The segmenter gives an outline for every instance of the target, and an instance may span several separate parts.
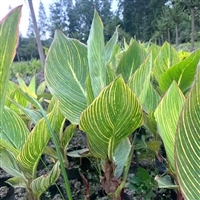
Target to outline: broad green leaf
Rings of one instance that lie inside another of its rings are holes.
[[[175,164],[176,168],[175,168],[178,180],[179,185],[182,193],[185,199],[199,199],[200,195],[200,189],[199,191],[200,186],[199,175],[200,170],[199,166],[200,154],[200,67],[198,67],[197,72],[196,79],[194,84],[187,99],[179,119],[179,123],[176,135],[175,148]]]
[[[34,195],[39,198],[41,194],[45,192],[51,185],[55,183],[58,178],[60,174],[59,162],[57,162],[52,169],[46,176],[46,174],[39,177],[35,179],[31,182],[30,187]]]
[[[0,139],[5,141],[7,143],[13,147],[18,150],[21,150],[29,134],[29,131],[24,122],[16,113],[9,108],[5,107],[3,111],[0,115],[2,117],[1,122],[2,123],[0,127],[1,134],[0,135]]]
[[[174,79],[178,84],[183,93],[188,89],[189,89],[194,80],[194,76],[195,76],[198,63],[200,60],[200,50],[197,50],[188,57],[182,61],[176,64],[169,69],[163,74],[162,75],[159,82],[160,87],[163,92],[165,92],[169,87],[173,81]]]
[[[151,76],[152,64],[152,55],[150,52],[150,54],[146,59],[136,71],[133,75],[128,83],[129,86],[135,94],[136,94],[140,101],[143,106],[143,109],[148,113],[154,110],[156,107],[160,99],[159,95],[157,93],[153,88],[150,81]]]
[[[36,125],[29,135],[20,153],[17,158],[18,161],[20,165],[21,170],[23,171],[27,179],[34,178],[35,178],[36,174],[36,170],[38,162],[50,138],[50,133],[44,118],[42,118]],[[53,129],[55,129],[56,119],[57,121],[58,115],[58,101],[54,106],[54,108],[51,113],[50,112],[47,116],[50,122]]]
[[[94,17],[92,23],[91,29],[90,30],[88,42],[87,41],[88,47],[88,58],[89,70],[91,81],[91,83],[95,99],[98,96],[101,91],[106,85],[106,65],[105,52],[105,48],[103,30],[103,25],[101,20],[97,12],[95,10],[94,15]]]
[[[106,62],[109,62],[110,58],[111,60],[112,53],[114,49],[114,47],[116,44],[118,40],[118,33],[117,28],[116,30],[111,38],[107,43],[105,47],[105,58]]]
[[[161,177],[157,175],[154,179],[156,182],[157,180],[158,186],[158,188],[174,189],[178,189],[178,185],[174,185],[173,181],[172,183],[172,178],[168,175],[163,176]]]
[[[178,53],[169,43],[165,42],[160,50],[160,51],[157,56],[154,62],[153,72],[157,81],[159,82],[162,74],[167,71],[170,67],[179,62],[180,60]]]
[[[117,74],[122,74],[125,81],[129,81],[129,80],[135,72],[140,66],[145,59],[147,55],[147,53],[141,45],[135,41],[134,41],[125,52],[124,52],[122,57],[117,68]]]
[[[10,67],[11,64],[14,58],[18,41],[19,23],[21,14],[21,10],[22,6],[18,6],[9,12],[7,16],[4,17],[0,23],[0,98],[0,114],[1,112],[2,114],[4,105],[7,88],[9,79]],[[1,125],[1,116],[0,118],[0,127]]]
[[[156,122],[157,122],[158,131],[163,141],[167,155],[169,163],[172,168],[172,172],[173,171],[175,170],[174,161],[174,152],[175,136],[178,123],[179,116],[185,102],[185,98],[181,91],[178,87],[175,81],[174,81],[168,90],[165,94],[154,113]]]
[[[0,148],[0,168],[1,168],[5,171],[12,176],[24,178],[22,179],[26,179],[25,178],[21,170],[20,169],[16,160],[16,157],[9,151],[3,148]]]
[[[114,172],[114,175],[119,178],[122,175],[123,171],[124,168],[130,153],[131,149],[131,144],[128,138],[124,138],[116,148],[113,155],[113,159],[114,163],[116,166],[116,168]]]
[[[80,128],[86,133],[88,141],[89,148],[92,154],[97,157],[105,159],[107,157],[109,144],[112,139],[113,146],[115,151],[116,146],[125,138],[130,135],[133,131],[142,125],[142,111],[141,106],[137,99],[135,95],[131,90],[125,83],[122,77],[120,76],[102,91],[100,94],[86,110],[82,114],[80,120]],[[113,154],[115,152],[110,152],[109,155]]]
[[[16,188],[22,187],[23,188],[29,189],[27,188],[28,182],[27,181],[20,177],[14,177],[9,179],[7,181],[5,181],[13,187]]]
[[[86,81],[88,74],[87,47],[83,44],[74,39],[67,38],[60,32],[56,31],[54,40],[49,50],[46,62],[45,71],[45,77],[48,87],[50,91],[60,102],[60,107],[64,116],[74,124],[78,124],[81,112],[87,107],[86,92]]]

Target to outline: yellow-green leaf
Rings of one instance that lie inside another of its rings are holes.
[[[4,17],[0,23],[0,112],[1,114],[4,106],[5,97],[9,78],[10,70],[10,66],[14,58],[16,51],[17,44],[18,40],[19,24],[21,14],[21,10],[22,6],[18,6],[9,12],[7,16]],[[0,125],[1,123],[1,117],[0,119]]]
[[[25,179],[25,178],[22,171],[20,169],[16,160],[16,157],[9,151],[3,148],[0,148],[0,167],[7,172],[7,173],[11,175],[11,176],[20,177],[24,179]]]
[[[45,69],[45,77],[48,87],[50,91],[60,102],[60,107],[62,112],[66,118],[74,124],[78,124],[81,112],[87,107],[86,92],[86,81],[88,74],[87,48],[84,44],[83,44],[74,39],[66,38],[62,33],[57,31],[53,42],[48,52]]]
[[[176,172],[180,189],[185,199],[192,200],[199,199],[200,195],[200,176],[199,178],[200,170],[200,112],[200,67],[198,67],[197,71],[196,79],[194,84],[187,99],[180,117],[176,136],[175,147],[175,168]]]
[[[103,25],[101,20],[97,12],[95,10],[89,37],[87,44],[88,42],[88,58],[89,70],[92,88],[93,89],[94,97],[97,97],[101,91],[106,85],[106,69],[105,50],[104,38],[103,29]]]
[[[87,134],[89,148],[92,154],[97,157],[106,159],[107,155],[112,155],[114,152],[108,152],[109,149],[115,150],[116,146],[126,137],[130,135],[136,129],[142,125],[142,109],[140,104],[134,93],[131,90],[125,83],[122,77],[120,76],[102,91],[100,94],[86,110],[82,114],[80,120],[80,128]],[[109,148],[109,144],[111,141],[113,148]]]
[[[174,81],[166,93],[156,109],[154,115],[155,115],[155,119],[157,123],[158,131],[163,141],[167,155],[169,161],[170,167],[171,165],[173,172],[175,168],[174,164],[174,152],[175,136],[178,123],[179,116],[181,112],[183,106],[185,102],[185,98],[175,81]]]
[[[169,87],[173,81],[174,80],[175,80],[182,91],[183,93],[188,89],[190,88],[194,80],[194,76],[195,76],[198,63],[200,60],[200,50],[197,50],[185,59],[182,61],[176,64],[169,69],[164,73],[162,75],[159,82],[160,87],[163,92],[165,92]]]
[[[21,150],[29,134],[29,131],[24,122],[16,113],[9,108],[5,107],[3,111],[0,115],[2,117],[1,121],[0,132],[0,139],[5,141],[7,143],[13,147],[18,150]]]
[[[135,72],[140,66],[145,59],[147,55],[147,53],[144,49],[139,43],[134,40],[133,42],[123,54],[121,59],[120,60],[119,64],[117,68],[117,74],[122,74],[125,81],[129,81],[129,80]]]
[[[179,62],[180,60],[178,53],[169,43],[165,42],[159,52],[154,62],[153,72],[157,81],[159,82],[162,74],[167,71],[170,67]]]
[[[39,177],[35,179],[31,182],[30,187],[33,193],[36,197],[40,197],[40,195],[46,191],[53,183],[55,183],[58,178],[60,174],[59,162],[57,162],[52,169],[46,176],[46,174]]]
[[[133,75],[128,83],[129,86],[139,99],[142,105],[144,110],[148,113],[154,110],[155,110],[156,107],[160,99],[159,95],[157,93],[152,86],[150,80],[151,76],[152,64],[152,55],[150,52],[150,54],[146,59],[136,71]]]
[[[18,161],[21,169],[24,173],[27,179],[34,178],[35,178],[36,174],[36,168],[39,160],[50,138],[50,133],[44,118],[42,118],[36,125],[29,135],[20,153],[17,158]],[[53,129],[55,129],[56,120],[58,119],[58,101],[55,105],[53,110],[47,116],[50,122]]]

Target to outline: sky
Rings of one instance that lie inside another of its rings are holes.
[[[15,6],[23,5],[22,12],[22,14],[20,22],[20,31],[24,37],[25,36],[26,36],[27,31],[28,27],[29,20],[29,11],[28,0],[0,0],[0,21],[9,11],[9,6],[11,6],[13,8],[17,7]],[[42,0],[43,5],[44,5],[47,16],[48,16],[49,12],[49,5],[54,1],[52,0]],[[35,11],[36,17],[37,18],[39,4],[40,0],[32,0]],[[114,7],[116,6],[116,2],[114,0]]]

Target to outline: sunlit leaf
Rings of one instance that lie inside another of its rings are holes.
[[[9,108],[5,107],[3,111],[3,113],[1,113],[1,118],[2,116],[1,123],[2,123],[0,127],[1,134],[0,135],[0,139],[5,141],[7,143],[14,147],[15,149],[20,150],[21,150],[29,134],[29,131],[24,122],[16,113]]]
[[[199,144],[200,138],[200,67],[198,67],[197,72],[196,79],[191,91],[187,99],[180,117],[176,136],[175,147],[175,164],[176,168],[175,168],[177,176],[180,189],[185,199],[199,199],[200,195],[200,187],[199,174],[200,146],[200,142]]]
[[[4,106],[5,97],[8,84],[9,77],[10,71],[10,66],[14,58],[16,51],[18,41],[19,23],[21,14],[21,10],[22,6],[18,6],[9,12],[7,16],[4,17],[0,23],[0,98],[0,112],[1,114]],[[1,125],[1,117],[0,119],[0,127]]]
[[[164,93],[167,90],[173,81],[174,80],[175,80],[182,91],[183,92],[184,92],[188,89],[189,89],[194,80],[194,76],[195,76],[198,63],[200,60],[200,50],[197,50],[188,57],[182,61],[176,64],[169,69],[164,73],[162,75],[159,82],[160,87]]]
[[[178,87],[176,83],[177,82],[173,82],[156,109],[154,115],[155,115],[155,119],[157,123],[158,131],[163,141],[167,155],[169,163],[171,165],[173,172],[175,168],[174,164],[174,152],[175,136],[178,123],[179,116],[185,102],[185,98],[181,91]]]
[[[113,150],[115,150],[116,146],[125,138],[131,134],[134,130],[142,125],[142,113],[141,106],[137,99],[135,95],[131,90],[124,82],[123,78],[120,76],[113,82],[103,90],[100,94],[94,101],[82,114],[80,120],[80,128],[86,133],[88,141],[89,148],[91,152],[94,156],[102,158],[106,158],[109,153],[110,157],[114,152],[108,152],[110,140],[112,140],[113,146]]]
[[[162,74],[167,71],[170,67],[179,62],[180,60],[178,53],[169,43],[165,42],[159,52],[154,62],[154,64],[153,71],[156,79],[159,83]]]
[[[91,29],[90,30],[88,42],[87,41],[88,47],[88,58],[89,70],[94,97],[97,97],[101,91],[106,85],[106,69],[105,50],[104,38],[103,29],[103,25],[101,20],[97,12],[95,10],[94,15],[94,17],[92,23]]]
[[[148,113],[154,110],[156,107],[160,99],[159,95],[157,93],[152,86],[150,80],[151,76],[152,64],[152,54],[150,54],[147,58],[136,71],[133,75],[128,83],[129,86],[135,94],[136,94],[140,101],[143,106],[143,109]]]
[[[78,124],[81,112],[87,107],[86,92],[86,81],[88,74],[87,49],[85,45],[73,39],[66,38],[62,33],[57,31],[55,34],[54,40],[48,52],[45,69],[45,77],[48,87],[50,91],[60,102],[60,107],[64,115],[70,122],[74,124]]]
[[[141,47],[139,43],[135,41],[133,41],[133,42],[125,52],[123,53],[122,58],[121,58],[116,72],[118,73],[116,74],[122,74],[125,81],[129,81],[129,80],[135,72],[140,66],[145,59],[147,55],[147,52],[143,49],[145,48]]]
[[[20,165],[20,167],[23,171],[25,175],[28,179],[30,178],[34,178],[36,175],[36,168],[39,160],[50,138],[50,135],[49,130],[45,121],[43,117],[36,125],[29,135],[29,136],[25,142],[24,146],[23,146],[22,150],[18,156],[17,159]],[[53,129],[55,129],[56,119],[57,121],[58,109],[58,101],[51,113],[50,112],[47,116],[50,122]]]

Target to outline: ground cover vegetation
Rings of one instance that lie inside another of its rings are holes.
[[[91,199],[95,193],[91,194],[89,176],[90,176],[101,184],[101,189],[108,199],[118,200],[134,198],[139,199],[198,199],[200,185],[197,174],[199,169],[199,165],[200,99],[200,49],[190,52],[176,50],[166,41],[161,47],[152,43],[141,43],[134,39],[119,41],[118,27],[108,42],[105,42],[105,34],[103,24],[96,10],[91,23],[87,45],[82,41],[68,37],[60,31],[56,31],[51,45],[47,53],[44,75],[44,81],[37,84],[34,75],[27,84],[20,76],[17,76],[17,84],[9,80],[12,62],[15,56],[19,37],[18,28],[21,12],[21,6],[15,8],[1,21],[0,28],[0,144],[0,167],[12,177],[6,178],[6,183],[14,188],[25,188],[26,199],[51,199],[51,190],[47,191],[52,185],[56,185],[62,199]],[[74,187],[79,188],[77,183],[73,186],[69,179],[76,172],[83,183],[84,193],[78,194],[73,192]],[[97,171],[82,171],[81,164],[84,159],[89,160],[89,166],[93,166]],[[81,138],[82,146],[69,148],[74,138]],[[70,159],[78,159],[81,163],[73,167]],[[63,190],[58,187],[58,180],[63,181]],[[42,167],[46,170],[42,174],[38,173],[38,169]],[[141,161],[145,159],[149,164],[145,167]],[[78,169],[70,174],[70,170]],[[37,65],[37,60],[31,62]],[[47,159],[51,164],[47,166]],[[128,195],[130,191],[134,192]]]

